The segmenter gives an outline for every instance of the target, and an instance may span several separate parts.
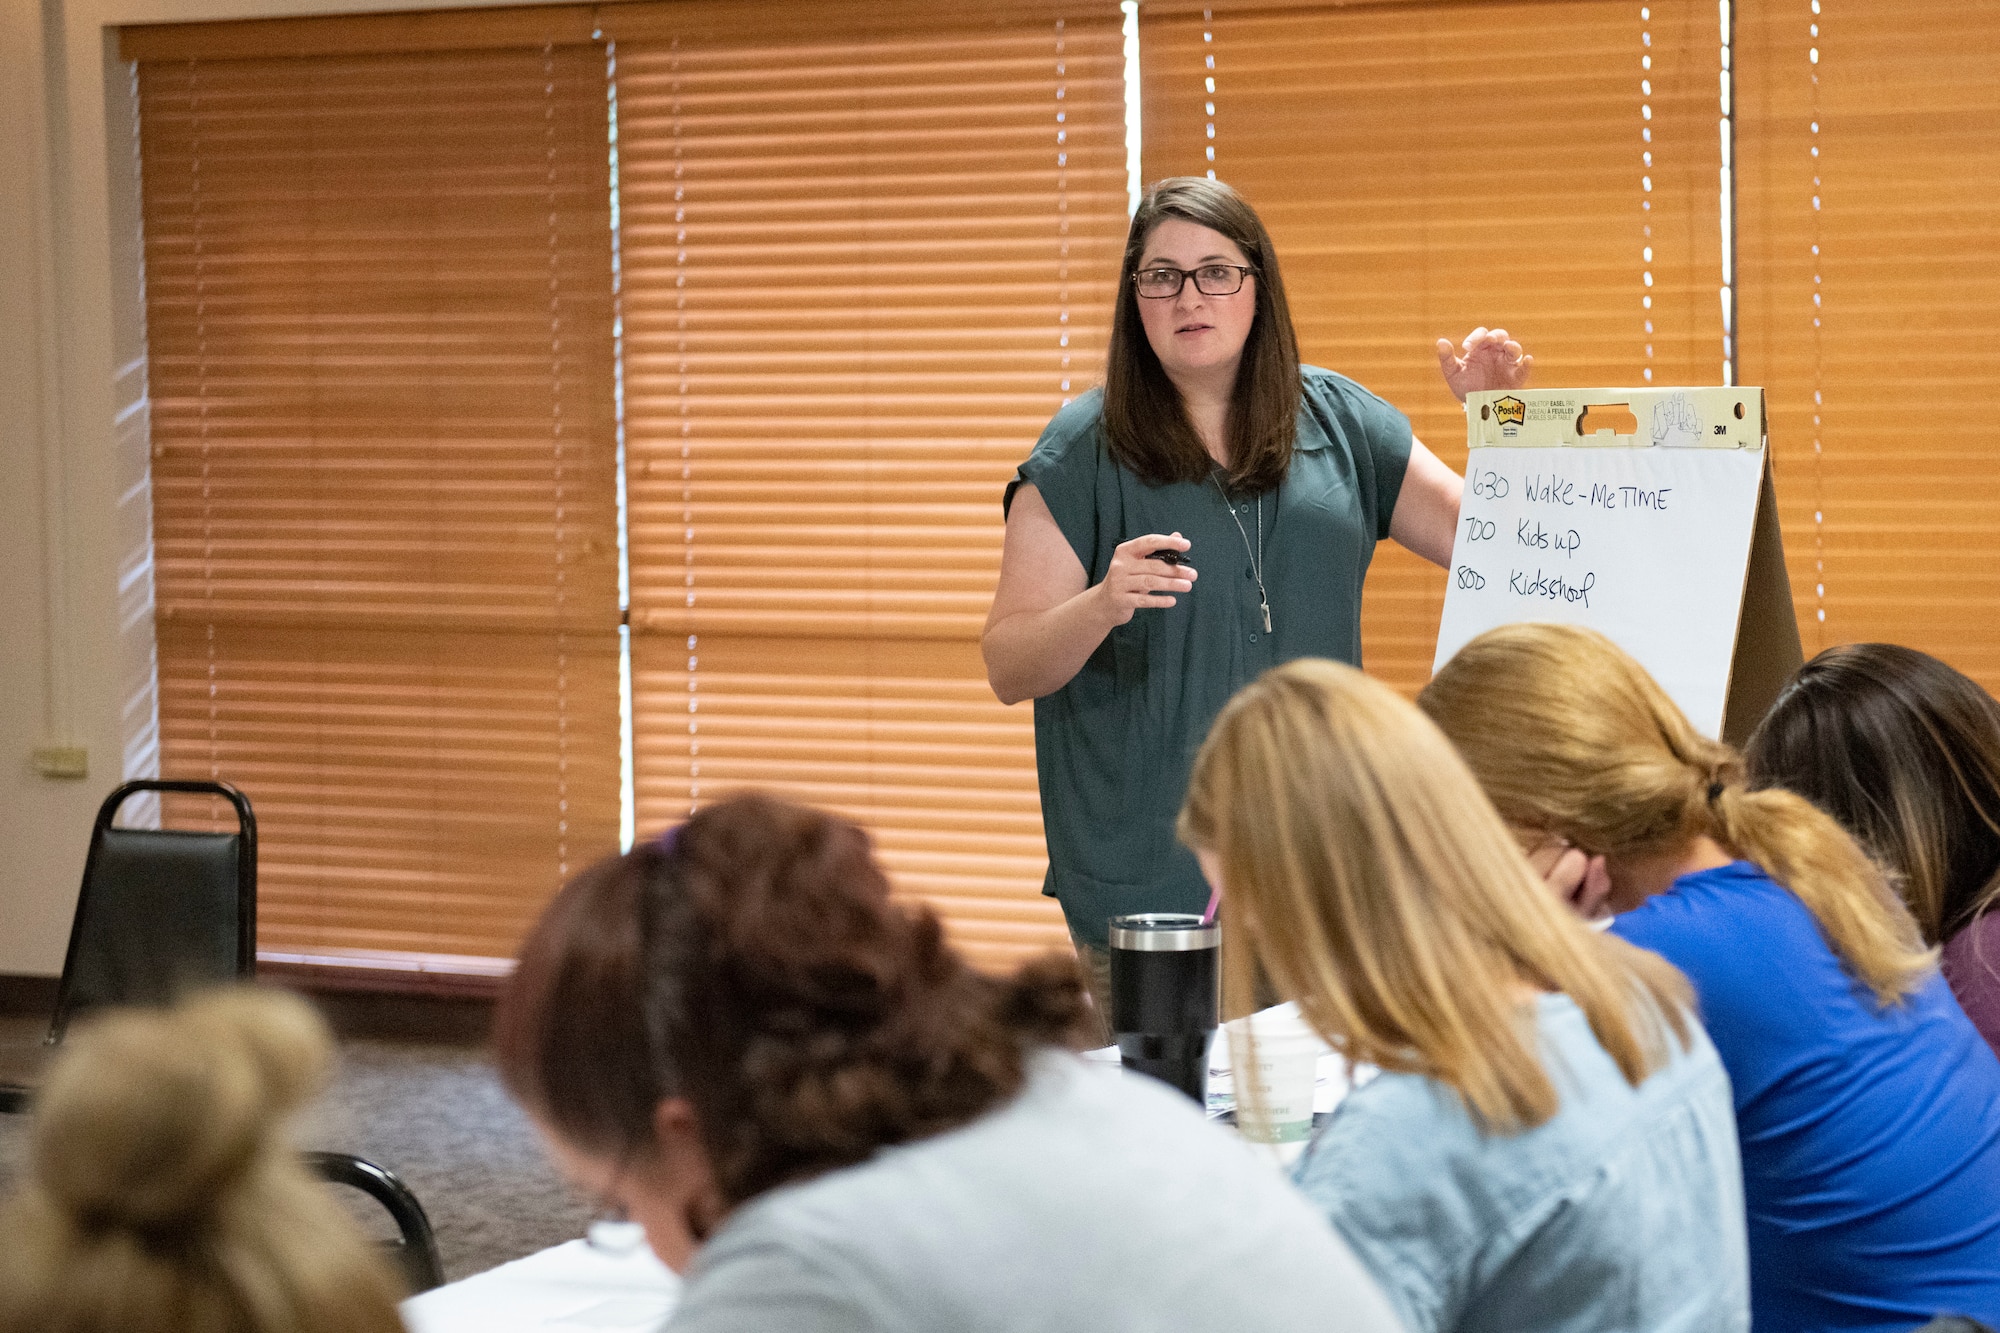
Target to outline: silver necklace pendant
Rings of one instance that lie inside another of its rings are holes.
[[[1228,493],[1215,473],[1210,472],[1210,479],[1224,503],[1225,509],[1237,527],[1246,552],[1251,561],[1251,570],[1259,595],[1264,633],[1268,636],[1272,631],[1272,620],[1265,583],[1262,575],[1263,549],[1261,494],[1257,498],[1257,540],[1253,548],[1248,534],[1229,499]]]

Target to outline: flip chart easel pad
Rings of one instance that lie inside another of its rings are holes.
[[[1606,634],[1646,667],[1696,726],[1712,737],[1721,732],[1764,457],[1763,448],[1501,446],[1472,448],[1433,670],[1480,633],[1512,622],[1535,621],[1581,624]]]

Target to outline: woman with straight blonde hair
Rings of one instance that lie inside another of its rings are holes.
[[[1475,638],[1427,685],[1418,702],[1456,745],[1501,815],[1536,852],[1560,894],[1578,889],[1618,913],[1611,932],[1660,954],[1688,975],[1733,1087],[1745,1177],[1753,1318],[1759,1333],[1799,1330],[1907,1330],[1945,1311],[2000,1322],[2000,1063],[1971,1027],[1882,871],[1831,817],[1789,791],[1748,789],[1742,761],[1730,747],[1701,735],[1641,666],[1602,635],[1572,626],[1523,623]]]
[[[200,997],[169,1011],[118,1011],[93,1020],[71,1038],[39,1094],[23,1186],[0,1210],[0,1333],[401,1333],[397,1285],[382,1256],[286,1143],[283,1122],[323,1085],[331,1057],[325,1027],[301,999],[278,992],[227,990]]]
[[[1690,1015],[1687,983],[1661,959],[1591,930],[1553,900],[1451,746],[1413,706],[1349,666],[1303,659],[1268,671],[1229,702],[1199,754],[1178,829],[1218,893],[1232,944],[1223,957],[1228,1008],[1244,1011],[1262,974],[1338,1052],[1384,1072],[1349,1095],[1308,1149],[1296,1176],[1418,1331],[1502,1328],[1518,1333],[1620,1329],[1747,1329],[1748,1315],[1740,1173],[1726,1079],[1712,1046]]]

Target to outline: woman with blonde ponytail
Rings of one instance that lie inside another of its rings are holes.
[[[331,1050],[323,1027],[304,1002],[279,992],[213,992],[173,1010],[113,1012],[73,1035],[39,1095],[25,1185],[0,1213],[0,1333],[400,1333],[397,1287],[378,1252],[320,1183],[310,1177],[282,1135],[284,1120],[324,1085]]]
[[[1880,869],[1831,817],[1790,791],[1748,789],[1742,762],[1731,748],[1699,734],[1651,676],[1606,637],[1577,627],[1525,623],[1473,639],[1418,697],[1562,895],[1616,912],[1611,932],[1664,957],[1687,974],[1733,1085],[1748,1205],[1753,1322],[1760,1333],[1806,1330],[1907,1330],[1945,1311],[2000,1322],[2000,1065],[1954,1001],[1915,923]]]
[[[1380,1280],[1415,1333],[1484,1329],[1529,1333],[1747,1329],[1748,1303],[1740,1174],[1727,1081],[1714,1049],[1690,1015],[1687,982],[1658,958],[1591,930],[1553,901],[1449,744],[1411,704],[1349,666],[1303,659],[1266,672],[1227,704],[1199,755],[1178,829],[1223,901],[1225,997],[1235,1012],[1247,1008],[1261,972],[1339,1052],[1385,1071],[1347,1098],[1301,1160],[1297,1181]]]

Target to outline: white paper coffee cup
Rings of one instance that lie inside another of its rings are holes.
[[[1277,1145],[1302,1143],[1311,1136],[1318,1059],[1327,1047],[1288,1004],[1226,1024],[1235,1089],[1236,1119],[1239,1132],[1249,1141]]]

